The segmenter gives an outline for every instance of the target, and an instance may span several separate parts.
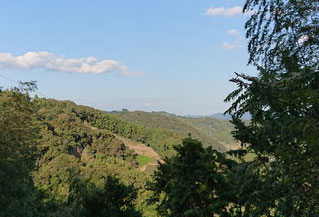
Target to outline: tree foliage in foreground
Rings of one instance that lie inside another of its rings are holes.
[[[249,41],[248,47],[249,55],[249,64],[251,64],[268,70],[274,70],[278,73],[288,71],[283,65],[288,64],[290,66],[301,63],[303,67],[313,66],[318,68],[318,63],[319,55],[318,51],[319,45],[319,0],[246,0],[244,11],[247,12],[252,11],[254,13],[246,23],[246,36]]]
[[[244,10],[252,10],[256,12],[246,23],[246,35],[249,40],[249,63],[258,66],[259,72],[257,77],[239,74],[231,81],[237,84],[238,88],[227,97],[225,101],[233,101],[232,105],[227,112],[233,115],[233,122],[235,126],[234,137],[241,142],[241,149],[234,153],[238,155],[253,152],[257,158],[252,162],[242,165],[241,171],[245,171],[238,178],[242,190],[237,198],[245,203],[245,210],[241,216],[319,216],[319,210],[319,110],[319,70],[318,66],[319,42],[319,0],[271,0],[267,1],[255,0],[247,0]],[[239,118],[246,112],[250,113],[252,118],[250,123],[244,123]],[[252,180],[257,180],[252,184]]]
[[[22,87],[9,90],[0,90],[0,174],[0,216],[31,216],[36,214],[36,208],[33,204],[35,200],[36,192],[33,186],[32,180],[30,172],[33,168],[35,155],[35,149],[37,145],[38,131],[38,125],[33,110],[34,109],[27,91],[29,90]],[[27,83],[32,88],[34,83]]]
[[[160,165],[154,176],[154,182],[150,183],[148,188],[154,192],[154,194],[149,202],[157,204],[157,211],[161,216],[178,217],[190,217],[213,216],[213,214],[221,214],[226,212],[226,208],[229,203],[226,193],[227,191],[227,173],[231,161],[227,160],[222,154],[209,148],[203,148],[202,143],[196,140],[190,138],[186,138],[181,145],[175,147],[177,155],[169,159],[166,159],[164,163]]]
[[[84,216],[91,217],[89,216],[102,217],[108,216],[119,217],[125,216],[130,217],[141,217],[141,214],[135,210],[134,203],[137,197],[137,193],[133,185],[127,186],[121,183],[118,179],[108,176],[103,187],[102,188],[98,188],[94,185],[90,187],[88,192],[83,198],[83,205],[85,212]]]

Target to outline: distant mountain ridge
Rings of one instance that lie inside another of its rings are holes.
[[[211,118],[215,118],[225,120],[230,120],[232,119],[230,115],[228,114],[224,115],[223,113],[214,113],[216,114],[208,115],[187,115],[184,117],[195,118],[204,118],[206,117]],[[242,116],[243,121],[244,120],[249,120],[251,119],[251,115],[247,113]]]

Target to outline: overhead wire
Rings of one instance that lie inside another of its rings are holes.
[[[20,85],[20,83],[9,78],[1,74],[0,73],[0,77],[4,78],[5,79],[18,85]],[[38,91],[33,91],[33,92],[46,98],[51,98],[49,97],[44,94],[43,94]]]

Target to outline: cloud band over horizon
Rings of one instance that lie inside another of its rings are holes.
[[[28,52],[23,55],[18,56],[14,56],[10,53],[0,53],[0,68],[5,68],[26,70],[37,69],[44,69],[54,71],[67,72],[71,73],[84,74],[100,74],[107,73],[116,72],[122,75],[131,75],[135,74],[129,71],[127,66],[117,61],[113,60],[100,60],[96,57],[72,58],[65,58],[46,51],[40,51],[38,52]]]

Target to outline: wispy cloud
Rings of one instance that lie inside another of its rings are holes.
[[[226,50],[230,50],[236,48],[238,45],[234,43],[232,43],[224,42],[221,47],[222,47],[222,49]]]
[[[231,8],[217,7],[211,7],[206,10],[205,15],[208,16],[221,16],[230,17],[235,16],[241,14],[243,14],[243,8],[239,6],[236,6]],[[249,12],[244,13],[244,15],[249,16],[253,14],[255,12],[251,11],[247,11]]]
[[[244,38],[240,32],[238,30],[234,29],[229,29],[227,33],[235,38],[234,42],[231,43],[225,42],[221,45],[222,49],[226,50],[230,50],[241,47],[241,42]]]
[[[101,60],[95,57],[71,58],[66,58],[58,56],[46,51],[41,51],[39,52],[28,52],[23,55],[19,56],[14,56],[9,53],[0,53],[0,67],[16,69],[28,70],[33,69],[46,69],[48,70],[65,72],[83,74],[101,74],[105,73],[116,72],[122,75],[133,75],[134,73],[130,72],[127,66],[117,61],[113,60],[107,60],[103,59]]]
[[[229,29],[227,33],[232,36],[237,37],[241,36],[241,33],[236,29],[230,29],[230,31]]]

